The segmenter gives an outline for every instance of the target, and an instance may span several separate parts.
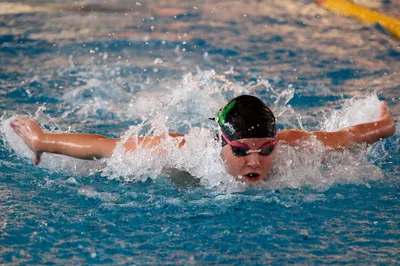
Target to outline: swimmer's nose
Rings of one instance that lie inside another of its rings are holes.
[[[261,165],[260,159],[260,155],[257,153],[253,153],[251,154],[250,154],[246,156],[247,158],[247,165],[251,167],[257,167]]]

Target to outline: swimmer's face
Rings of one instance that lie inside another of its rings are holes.
[[[226,145],[222,148],[221,155],[228,173],[235,177],[235,179],[240,180],[246,182],[253,182],[261,180],[266,180],[269,174],[273,167],[273,162],[276,152],[277,148],[276,145],[271,155],[267,156],[264,156],[258,153],[251,153],[245,156],[240,157],[233,154],[231,146]],[[247,138],[234,141],[235,142],[243,144],[247,146],[251,149],[256,150],[263,146],[264,144],[269,142],[271,140],[268,138]]]

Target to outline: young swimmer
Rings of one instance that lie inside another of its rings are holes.
[[[265,180],[272,169],[275,155],[280,143],[283,142],[290,145],[297,145],[300,141],[311,137],[315,138],[328,148],[336,150],[342,150],[361,143],[371,144],[385,138],[392,136],[395,131],[394,121],[385,102],[381,103],[377,120],[373,122],[363,123],[333,132],[325,132],[321,131],[309,132],[301,130],[285,130],[277,131],[275,118],[271,110],[257,97],[246,95],[242,95],[233,99],[218,112],[217,122],[219,126],[222,146],[221,155],[228,173],[240,180],[250,182],[261,180]],[[45,152],[60,154],[82,159],[91,159],[111,156],[116,145],[121,139],[117,138],[112,139],[101,135],[93,134],[52,133],[43,131],[41,127],[32,120],[25,117],[17,117],[9,123],[13,129],[34,153],[34,163],[39,165],[41,154]],[[137,142],[133,139],[129,139],[124,144],[125,151],[134,151],[138,145],[150,148],[162,143],[162,137],[158,136],[139,137]],[[177,144],[179,148],[185,144],[184,135],[179,133],[169,133],[170,136],[177,139]]]

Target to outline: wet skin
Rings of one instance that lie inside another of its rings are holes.
[[[275,157],[277,146],[275,148],[272,154],[268,156],[264,156],[258,153],[250,153],[249,155],[240,157],[233,154],[232,149],[229,145],[225,145],[222,149],[221,153],[221,157],[223,160],[228,173],[233,176],[236,180],[240,180],[246,182],[254,182],[262,180],[266,180],[269,174],[273,167],[273,161]],[[256,150],[272,139],[266,138],[248,138],[234,141],[235,142],[243,144],[247,146],[251,149]]]
[[[108,157],[112,155],[117,143],[122,140],[119,138],[109,138],[98,134],[66,133],[56,133],[43,131],[35,121],[26,117],[17,117],[9,122],[16,134],[20,136],[28,147],[33,151],[35,164],[40,163],[40,155],[44,152],[67,155],[75,158],[86,159],[90,159]],[[318,140],[329,149],[342,151],[347,148],[351,148],[355,144],[362,144],[360,143],[372,144],[384,138],[392,136],[396,132],[395,121],[390,113],[386,103],[382,102],[375,121],[355,125],[332,132],[319,131],[309,132],[302,130],[295,129],[278,131],[276,139],[288,145],[298,145],[299,141],[312,137]],[[222,149],[221,156],[225,163],[226,168],[229,173],[237,179],[246,182],[252,182],[267,179],[268,175],[273,167],[273,161],[278,147],[276,147],[271,155],[267,156],[263,156],[257,153],[252,153],[246,156],[240,157],[234,155],[232,149],[229,145],[225,145]],[[132,151],[136,150],[138,145],[148,148],[154,147],[161,144],[164,137],[160,136],[139,136],[141,137],[128,139],[123,145],[126,151]],[[272,140],[268,138],[249,138],[234,141],[247,146],[253,150],[257,150]],[[171,132],[169,136],[177,139],[176,143],[180,149],[185,143],[184,134]]]

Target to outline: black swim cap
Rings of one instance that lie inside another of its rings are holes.
[[[225,136],[231,141],[245,138],[275,138],[277,130],[275,118],[272,112],[263,101],[254,96],[246,95],[242,95],[233,99],[224,107],[218,112],[218,123]],[[225,140],[221,144],[226,145]]]

